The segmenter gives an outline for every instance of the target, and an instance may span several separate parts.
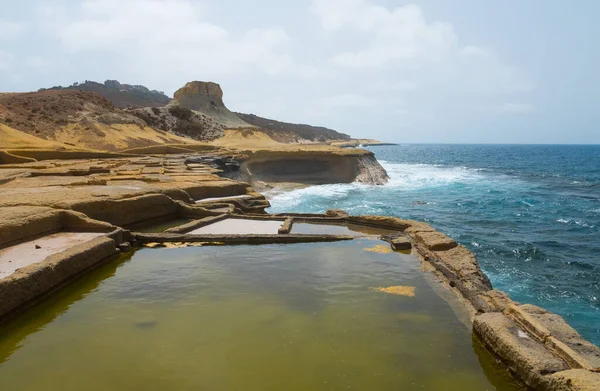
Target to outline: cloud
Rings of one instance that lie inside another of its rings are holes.
[[[13,39],[22,33],[25,29],[25,24],[11,21],[0,20],[0,40],[8,40]]]
[[[430,62],[438,61],[457,45],[457,38],[452,25],[444,22],[427,22],[420,7],[415,5],[405,5],[390,10],[366,0],[314,0],[313,9],[324,29],[330,32],[338,32],[344,30],[355,31],[369,36],[368,45],[360,50],[339,53],[330,59],[335,66],[363,68],[384,66],[392,63],[401,64],[417,67]]]
[[[427,20],[421,7],[410,4],[389,9],[377,4],[371,0],[313,0],[313,10],[323,29],[334,37],[356,34],[354,42],[365,42],[361,46],[335,54],[330,57],[330,63],[335,67],[351,69],[362,72],[381,72],[400,71],[403,78],[409,75],[411,88],[401,89],[397,91],[408,91],[416,89],[416,86],[443,89],[452,89],[456,92],[478,94],[507,94],[532,90],[535,86],[527,74],[517,67],[506,64],[490,49],[485,47],[461,44],[452,24],[447,22]],[[387,82],[391,85],[400,82],[394,80],[395,75],[389,75]]]
[[[99,56],[103,53],[115,56],[132,72],[155,77],[161,73],[166,78],[176,75],[178,79],[195,79],[199,76],[216,78],[220,76],[243,73],[251,71],[269,74],[310,74],[311,68],[298,65],[286,51],[292,42],[284,29],[275,27],[250,29],[234,34],[211,22],[202,3],[190,0],[86,0],[69,14],[60,26],[54,26],[55,32],[65,49],[71,54],[90,53]]]
[[[517,67],[503,63],[491,49],[474,46],[465,46],[458,51],[458,65],[461,70],[463,86],[466,91],[471,92],[487,92],[499,94],[507,94],[530,91],[534,89],[534,84],[526,73]]]
[[[12,68],[14,60],[14,55],[8,52],[0,50],[0,71],[4,72],[8,71]]]
[[[375,105],[375,101],[359,94],[349,93],[347,94],[342,94],[328,97],[321,100],[321,104],[329,108],[353,108],[370,107]]]
[[[536,110],[536,106],[526,103],[505,103],[499,105],[490,107],[488,111],[498,112],[496,113],[517,114],[528,113],[532,112]]]

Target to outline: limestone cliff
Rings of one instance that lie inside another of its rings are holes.
[[[235,114],[226,107],[223,101],[223,92],[220,85],[212,82],[193,81],[186,84],[186,85],[175,92],[173,101],[169,105],[173,106],[176,105],[205,114],[213,118],[217,122],[228,128],[254,127],[242,120]]]
[[[262,183],[328,184],[333,183],[347,183],[358,182],[373,185],[381,185],[386,184],[389,178],[385,170],[377,161],[371,152],[363,150],[347,151],[343,153],[330,150],[299,150],[293,151],[287,150],[262,150],[258,151],[247,151],[247,158],[243,160],[240,169],[240,179],[247,181],[256,187],[260,188]]]

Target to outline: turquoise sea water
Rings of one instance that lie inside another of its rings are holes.
[[[580,333],[600,346],[600,146],[468,145],[400,145],[370,147],[392,178],[387,185],[375,187],[357,184],[324,185],[271,195],[272,211],[322,212],[330,208],[342,208],[354,214],[382,214],[424,220],[473,250],[495,287],[509,293],[514,300],[540,305],[565,317]]]

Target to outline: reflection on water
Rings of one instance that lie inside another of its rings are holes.
[[[287,245],[216,247],[140,250],[130,259],[107,265],[0,329],[0,382],[3,390],[223,390],[391,390],[414,389],[437,390],[514,390],[518,389],[458,321],[447,304],[432,291],[420,271],[418,261],[409,255],[372,253],[363,251],[373,241],[360,240],[351,242]],[[369,289],[378,286],[415,286],[415,296],[387,295]]]

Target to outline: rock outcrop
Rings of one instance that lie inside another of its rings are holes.
[[[170,105],[166,107],[153,107],[130,109],[127,111],[145,121],[151,127],[183,137],[189,137],[195,140],[202,141],[211,141],[220,138],[224,136],[224,126],[216,121],[211,117],[205,114],[182,107],[178,105]]]
[[[205,114],[213,118],[217,122],[228,128],[233,128],[254,127],[242,120],[235,114],[226,107],[223,101],[223,92],[220,85],[212,82],[193,81],[186,84],[186,85],[175,92],[173,101],[168,105],[172,106],[176,105]]]
[[[385,170],[376,160],[371,152],[355,149],[356,153],[336,153],[336,151],[262,151],[248,152],[250,157],[241,164],[240,171],[242,179],[256,185],[260,182],[276,183],[315,184],[344,183],[358,182],[373,185],[384,185],[389,178]]]

